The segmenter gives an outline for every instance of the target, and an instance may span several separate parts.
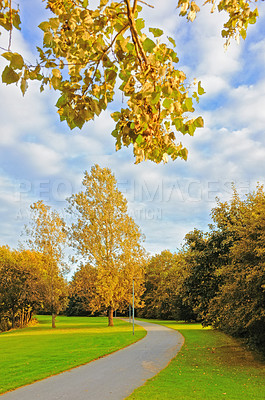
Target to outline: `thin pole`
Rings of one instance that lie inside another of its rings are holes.
[[[131,324],[131,304],[129,304],[129,321]]]
[[[133,309],[132,310],[133,324],[133,336],[134,334],[134,278],[132,284],[133,294],[132,305]]]

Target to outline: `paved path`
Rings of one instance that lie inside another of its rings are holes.
[[[57,375],[7,393],[0,396],[0,400],[122,400],[134,391],[134,389],[144,384],[145,381],[155,375],[161,370],[166,367],[170,360],[175,356],[182,346],[184,339],[180,333],[171,329],[155,324],[140,321],[136,321],[137,324],[143,326],[147,331],[145,338],[130,346],[105,357]]]

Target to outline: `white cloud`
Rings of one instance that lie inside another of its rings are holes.
[[[265,39],[263,39],[259,41],[250,45],[250,50],[255,58],[257,60],[260,62],[264,65],[265,63]]]
[[[62,159],[59,153],[57,153],[51,149],[43,145],[35,143],[23,143],[20,148],[21,148],[21,152],[22,156],[25,161],[30,167],[34,166],[38,171],[39,176],[47,175],[54,175],[61,170],[60,165]]]
[[[202,85],[206,93],[207,99],[211,96],[215,96],[219,93],[222,92],[227,91],[230,89],[229,85],[224,78],[216,75],[212,75],[208,74],[206,75],[200,75],[200,78],[202,82]]]

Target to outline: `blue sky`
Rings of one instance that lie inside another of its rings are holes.
[[[17,247],[23,225],[28,222],[30,204],[41,199],[64,214],[65,198],[80,189],[83,173],[96,163],[103,167],[110,167],[117,179],[119,188],[128,200],[129,212],[146,236],[145,247],[152,254],[168,249],[174,251],[179,248],[186,233],[195,228],[206,230],[210,219],[210,209],[216,205],[216,195],[222,200],[228,200],[231,196],[231,181],[242,195],[254,189],[258,181],[264,183],[265,147],[265,3],[259,5],[260,16],[256,25],[250,27],[246,41],[240,41],[239,45],[232,43],[227,52],[223,47],[224,42],[220,34],[224,17],[221,13],[210,14],[210,8],[205,7],[192,24],[179,17],[175,8],[177,0],[167,0],[158,3],[150,0],[156,9],[146,8],[144,12],[148,26],[163,28],[166,34],[176,38],[177,52],[180,59],[179,68],[185,71],[191,82],[194,78],[201,80],[206,92],[196,109],[196,114],[204,116],[205,128],[197,130],[194,137],[177,137],[189,148],[188,162],[179,160],[163,165],[145,162],[135,166],[131,148],[116,152],[114,140],[110,134],[115,124],[109,116],[114,109],[114,104],[97,119],[87,124],[82,130],[70,131],[66,124],[60,123],[55,106],[57,94],[48,90],[40,95],[38,84],[33,82],[24,98],[17,87],[0,85],[1,106],[0,111],[0,208],[1,222],[0,245],[8,244],[12,247]],[[22,11],[23,31],[13,33],[12,50],[26,54],[26,59],[34,62],[36,55],[33,47],[41,41],[41,31],[35,27],[29,29],[31,22],[37,25],[48,15],[41,0],[21,0],[20,5]],[[0,38],[0,46],[7,47],[7,37],[4,33]],[[115,105],[121,101],[121,95],[117,95]],[[4,60],[0,60],[0,70],[3,70]]]

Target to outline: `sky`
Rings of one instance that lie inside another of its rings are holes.
[[[158,27],[164,30],[166,36],[174,37],[177,45],[176,50],[180,60],[178,68],[184,71],[191,82],[196,78],[201,81],[206,92],[196,107],[195,115],[203,115],[205,127],[197,130],[193,138],[177,134],[177,141],[181,141],[189,150],[188,161],[178,160],[170,161],[166,164],[156,164],[149,161],[135,165],[131,147],[115,152],[115,140],[111,135],[114,125],[110,115],[115,109],[112,104],[101,116],[86,124],[81,131],[77,129],[70,131],[66,124],[60,122],[55,106],[57,93],[47,90],[40,94],[38,83],[32,82],[24,98],[17,86],[0,84],[0,215],[1,221],[0,244],[16,248],[21,240],[21,232],[30,219],[29,205],[41,199],[65,216],[66,197],[81,190],[84,171],[96,163],[103,167],[109,167],[115,175],[119,189],[127,199],[129,212],[145,236],[145,248],[152,255],[167,249],[173,252],[181,247],[186,233],[196,228],[206,231],[211,220],[210,211],[216,204],[216,196],[222,201],[230,200],[232,193],[232,182],[242,196],[255,189],[257,182],[264,183],[265,146],[265,2],[258,3],[260,16],[256,25],[250,25],[246,41],[231,44],[226,52],[220,32],[226,16],[218,13],[210,14],[210,7],[204,7],[193,23],[179,17],[176,8],[176,0],[149,0],[156,8],[144,7],[144,16],[148,27]],[[21,52],[33,64],[36,58],[35,46],[42,44],[42,33],[36,26],[48,17],[42,0],[21,0],[22,31],[13,33],[11,50]],[[0,37],[0,47],[7,47],[8,38],[4,32]],[[0,73],[6,64],[4,59],[0,59]],[[119,93],[115,102],[115,107],[123,100]]]

